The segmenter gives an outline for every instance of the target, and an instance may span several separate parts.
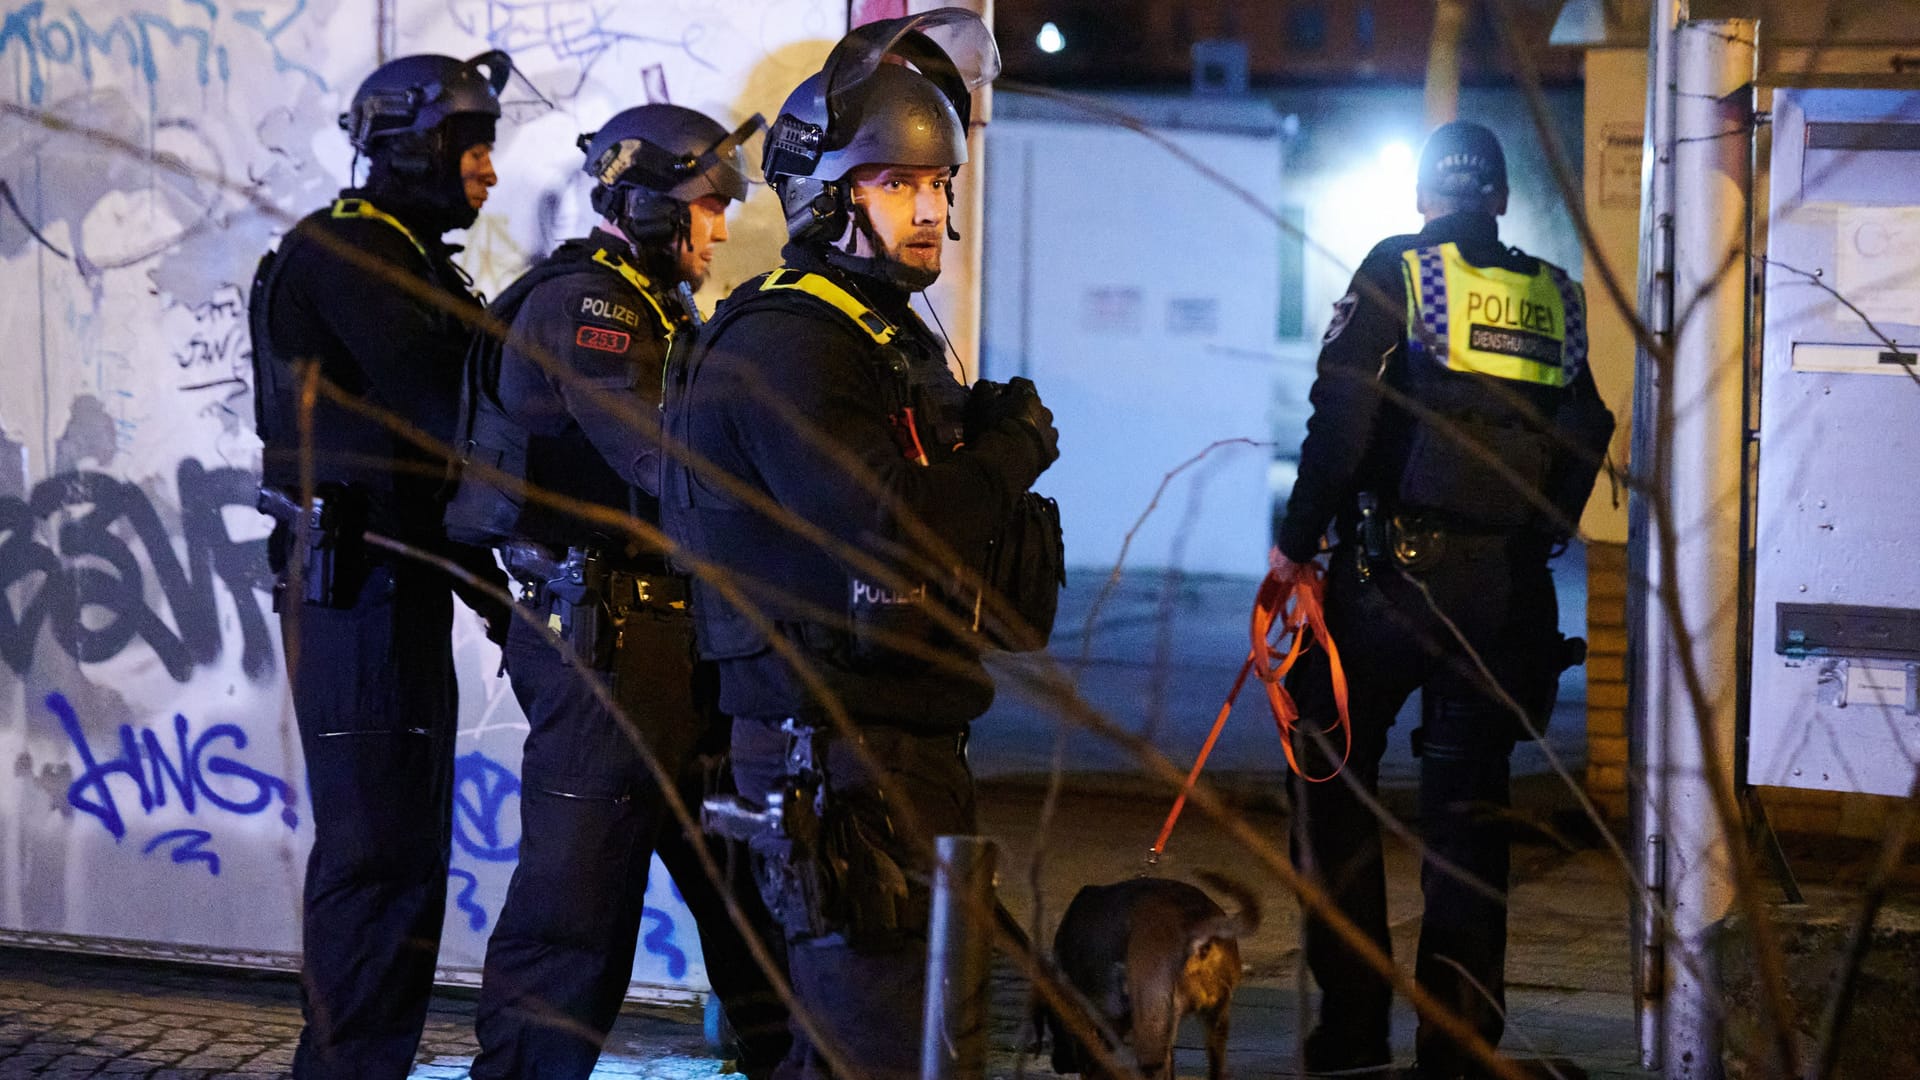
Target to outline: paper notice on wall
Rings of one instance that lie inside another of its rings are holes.
[[[1144,298],[1141,290],[1134,287],[1112,286],[1097,286],[1086,289],[1082,294],[1080,308],[1080,325],[1083,330],[1096,333],[1135,335],[1141,332]]]
[[[1640,206],[1643,138],[1641,124],[1608,125],[1604,128],[1600,158],[1600,204],[1607,208],[1632,209]]]
[[[1836,245],[1837,265],[1835,289],[1885,332],[1889,324],[1909,326],[1920,325],[1920,206],[1850,207],[1839,210]],[[1833,318],[1842,324],[1859,318],[1836,300]]]

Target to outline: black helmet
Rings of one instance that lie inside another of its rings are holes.
[[[1485,126],[1468,121],[1453,121],[1435,129],[1423,148],[1418,168],[1418,188],[1436,195],[1477,197],[1504,194],[1508,189],[1507,165],[1498,137]]]
[[[749,190],[742,144],[765,124],[758,113],[731,133],[709,117],[690,109],[670,104],[650,104],[624,110],[608,120],[597,132],[582,134],[576,142],[586,155],[583,171],[596,182],[590,201],[595,211],[618,224],[636,245],[657,245],[681,241],[689,227],[687,204],[713,194],[727,200],[745,200]]]
[[[497,49],[464,61],[441,55],[424,54],[399,58],[379,66],[360,86],[339,122],[357,152],[366,155],[371,163],[365,187],[391,212],[407,210],[416,222],[436,231],[469,227],[478,216],[465,195],[460,158],[471,146],[493,143],[501,107],[497,96],[512,74],[511,60]]]
[[[513,70],[507,53],[495,50],[463,62],[444,55],[424,54],[397,58],[378,67],[357,89],[347,112],[340,114],[339,122],[356,151],[372,156],[397,137],[427,135],[454,115],[471,114],[497,119],[502,115],[498,98]]]
[[[843,178],[857,166],[889,164],[956,168],[966,162],[972,91],[997,76],[1001,62],[991,34],[977,15],[959,8],[942,8],[925,14],[870,23],[854,29],[836,45],[823,68],[790,94],[766,139],[764,174],[781,198],[791,237],[803,241],[832,241],[845,231],[850,206]]]

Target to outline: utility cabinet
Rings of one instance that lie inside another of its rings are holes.
[[[1750,732],[1746,780],[1754,784],[1892,795],[1908,793],[1920,756],[1920,369],[1920,107],[1920,92],[1857,90],[1780,90],[1775,94],[1755,502]]]

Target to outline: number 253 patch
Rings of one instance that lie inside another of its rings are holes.
[[[630,343],[631,335],[625,332],[589,326],[582,326],[578,328],[575,341],[578,346],[590,349],[615,353],[625,353]]]

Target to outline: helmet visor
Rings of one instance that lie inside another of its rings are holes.
[[[623,139],[606,148],[597,159],[588,161],[583,171],[597,182],[608,187],[623,182],[633,182],[687,202],[711,193],[735,200],[744,200],[749,192],[742,144],[766,126],[762,115],[756,114],[698,154],[678,155],[639,137]],[[584,150],[592,135],[582,135],[580,141]]]
[[[912,16],[869,23],[853,29],[836,46],[823,69],[829,113],[837,114],[842,103],[884,63],[904,63],[931,79],[947,93],[964,119],[970,114],[970,93],[993,80],[1001,72],[1001,59],[993,36],[979,16],[965,9],[948,7]]]

